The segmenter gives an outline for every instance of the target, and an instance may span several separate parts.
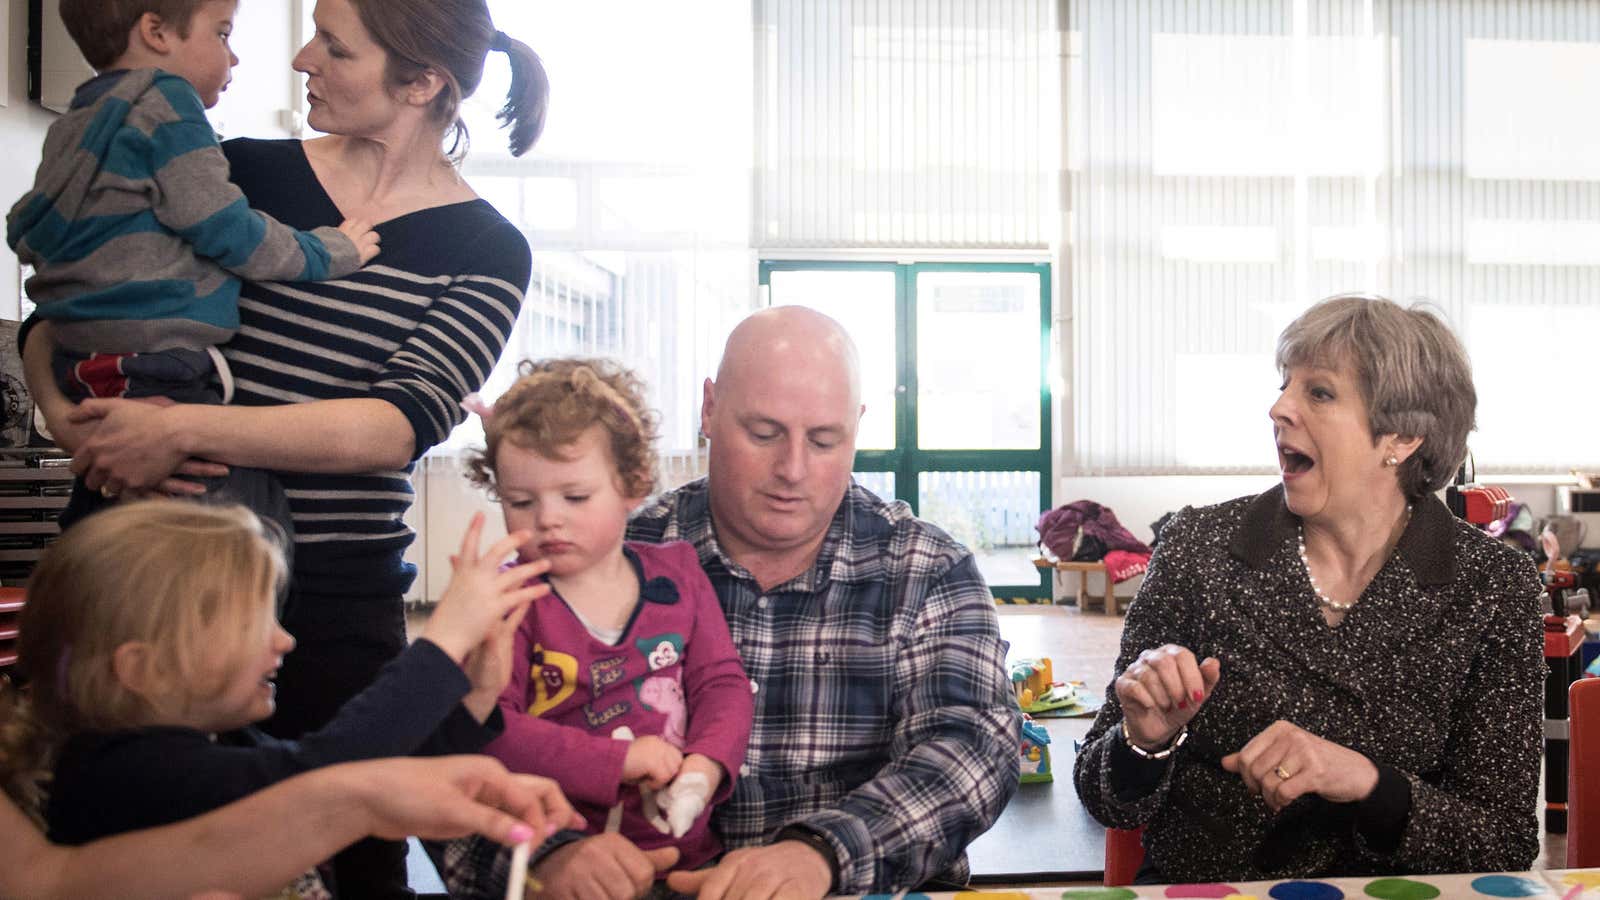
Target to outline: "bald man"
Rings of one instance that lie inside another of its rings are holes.
[[[828,893],[868,893],[912,888],[928,882],[966,883],[965,847],[994,822],[1018,784],[1019,716],[1012,698],[992,599],[969,551],[937,528],[912,516],[906,504],[881,500],[850,479],[861,406],[857,351],[838,323],[807,308],[782,306],[748,316],[730,335],[717,376],[704,384],[702,421],[711,446],[709,476],[666,494],[630,524],[632,540],[692,542],[718,595],[755,691],[755,717],[749,749],[731,798],[713,812],[713,824],[729,851],[715,868],[672,874],[667,886],[709,900],[750,897],[819,898]],[[622,899],[642,893],[665,860],[646,857],[616,836],[601,836],[554,850],[535,870],[546,895]],[[595,893],[595,882],[609,879],[620,887]]]

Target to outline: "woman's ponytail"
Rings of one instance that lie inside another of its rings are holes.
[[[511,85],[505,104],[496,116],[503,125],[510,127],[510,151],[513,156],[521,156],[537,142],[543,130],[549,99],[549,81],[541,58],[527,45],[497,30],[492,48],[506,53],[509,58],[512,75]]]

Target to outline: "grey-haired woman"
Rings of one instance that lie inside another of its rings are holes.
[[[1431,312],[1365,296],[1339,296],[1313,306],[1283,332],[1277,351],[1283,391],[1270,411],[1283,481],[1267,493],[1180,513],[1169,525],[1126,622],[1115,682],[1076,762],[1075,784],[1088,810],[1108,827],[1146,827],[1147,877],[1175,881],[1528,869],[1538,852],[1536,815],[1543,669],[1538,577],[1530,559],[1455,518],[1435,495],[1459,468],[1477,400],[1465,352],[1451,331]]]

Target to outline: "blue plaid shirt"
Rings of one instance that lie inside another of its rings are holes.
[[[755,689],[754,725],[744,767],[731,798],[715,809],[713,824],[728,849],[767,843],[782,826],[801,825],[826,837],[839,863],[838,893],[909,889],[933,877],[964,883],[968,875],[965,847],[994,822],[1017,788],[1020,720],[1010,688],[992,597],[970,552],[939,529],[913,516],[904,503],[883,501],[853,482],[810,570],[768,591],[720,549],[711,523],[708,484],[702,479],[664,495],[629,524],[628,538],[654,542],[682,539],[693,544],[721,602],[734,640]]]

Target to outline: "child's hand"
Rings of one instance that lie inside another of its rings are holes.
[[[489,634],[482,643],[468,654],[463,667],[472,684],[472,690],[462,702],[480,724],[488,719],[510,679],[515,633],[526,613],[529,601],[519,605],[500,623],[491,627]]]
[[[363,266],[379,253],[381,239],[370,223],[363,219],[352,218],[347,219],[338,226],[338,230],[351,240],[358,252],[360,262]]]
[[[549,585],[541,581],[529,582],[549,569],[545,560],[522,564],[500,572],[500,561],[532,536],[528,531],[514,532],[497,542],[480,556],[478,547],[485,516],[479,513],[474,516],[464,537],[459,553],[452,561],[452,578],[420,636],[433,642],[460,664],[472,650],[484,642],[494,626],[504,627],[507,614],[527,603],[549,593]]]
[[[657,790],[666,786],[675,776],[683,762],[682,752],[662,738],[650,734],[631,740],[623,765],[623,782],[628,783],[640,783],[646,787]]]
[[[704,811],[723,776],[722,766],[704,755],[691,753],[685,757],[677,775],[670,784],[657,795],[656,802],[664,813],[667,830],[676,838],[682,838]]]

